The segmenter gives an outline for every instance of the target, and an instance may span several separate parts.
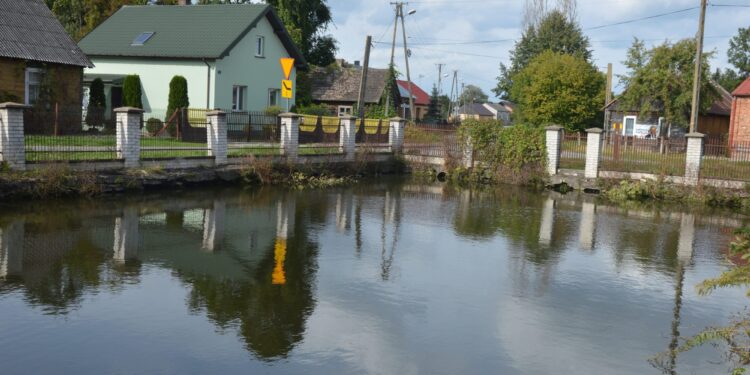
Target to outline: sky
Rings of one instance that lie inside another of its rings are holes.
[[[441,92],[450,93],[453,71],[458,70],[459,82],[480,86],[489,95],[491,100],[497,100],[490,90],[495,86],[500,62],[508,64],[510,51],[521,34],[523,0],[425,0],[409,2],[404,9],[417,11],[406,18],[407,41],[412,52],[409,60],[412,80],[428,92],[438,80],[438,63],[444,63],[443,72],[449,76],[443,79]],[[700,0],[578,0],[579,23],[591,42],[594,64],[604,72],[608,63],[613,63],[615,92],[623,91],[616,75],[625,73],[622,63],[634,37],[645,40],[648,47],[667,40],[673,41],[694,36],[698,30],[699,8],[666,16],[621,25],[592,29],[596,27],[700,6]],[[393,28],[394,9],[389,0],[354,1],[350,0],[327,0],[333,15],[333,23],[328,30],[339,42],[338,57],[348,61],[363,60],[366,35],[371,35],[375,43],[371,52],[370,67],[385,68],[388,64]],[[742,5],[746,7],[709,6],[707,12],[704,51],[714,51],[715,55],[711,62],[711,69],[729,67],[726,52],[730,38],[735,35],[739,27],[750,27],[750,0],[714,0],[714,4]],[[398,70],[405,74],[404,57],[400,25],[395,59]],[[459,44],[455,43],[506,40],[481,44]]]

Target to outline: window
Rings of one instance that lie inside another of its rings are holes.
[[[275,89],[269,89],[268,106],[276,106],[278,105],[278,101],[279,91],[281,90]]]
[[[636,116],[626,116],[623,121],[624,123],[623,135],[628,136],[632,136],[634,132],[634,130],[636,123]]]
[[[352,113],[353,106],[338,106],[338,116],[341,117],[346,116],[350,116]]]
[[[257,36],[256,41],[256,49],[255,56],[258,57],[264,57],[264,37],[262,36]]]
[[[232,101],[232,111],[244,111],[245,109],[246,86],[233,86]]]
[[[131,46],[142,46],[156,33],[154,32],[144,32],[140,34],[132,41]]]
[[[39,97],[42,82],[44,74],[44,70],[37,68],[26,68],[25,87],[25,103],[28,105],[32,105],[36,103]]]

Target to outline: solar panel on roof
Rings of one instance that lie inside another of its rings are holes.
[[[156,32],[143,32],[136,37],[131,44],[131,46],[141,46],[145,44],[155,33]]]

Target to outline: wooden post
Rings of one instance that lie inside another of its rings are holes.
[[[365,110],[364,106],[365,102],[365,96],[369,63],[370,51],[372,42],[372,38],[369,34],[366,39],[364,62],[361,78],[358,100],[358,116],[361,120],[365,118]]]
[[[701,0],[701,10],[699,22],[699,29],[697,37],[697,42],[695,68],[693,82],[693,93],[690,122],[690,133],[695,133],[698,131],[697,126],[699,114],[700,98],[700,92],[702,73],[702,57],[704,34],[705,18],[706,14],[707,0]]]

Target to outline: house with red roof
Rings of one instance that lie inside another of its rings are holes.
[[[412,81],[411,88],[415,111],[415,120],[419,121],[423,119],[427,112],[430,100],[430,95]],[[401,100],[401,104],[398,115],[404,118],[409,118],[409,81],[397,80],[396,82],[398,87]]]
[[[731,146],[750,146],[750,78],[748,78],[732,92],[732,103],[730,121],[729,141]]]

